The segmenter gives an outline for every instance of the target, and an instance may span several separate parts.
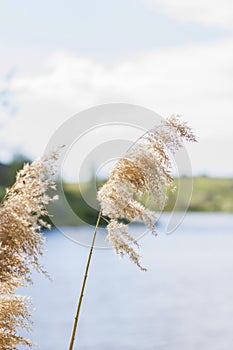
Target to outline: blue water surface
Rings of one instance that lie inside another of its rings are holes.
[[[233,350],[233,215],[214,213],[189,213],[176,231],[170,235],[164,234],[167,217],[163,216],[158,229],[159,233],[157,237],[147,234],[140,240],[142,263],[149,271],[142,272],[126,258],[120,259],[110,249],[98,249],[94,250],[81,312],[74,349],[85,350],[224,350]],[[52,283],[41,275],[34,274],[34,285],[19,292],[31,296],[35,309],[33,313],[34,324],[32,333],[27,335],[44,350],[63,350],[68,348],[74,316],[88,253],[88,249],[68,239],[57,230],[47,233],[46,254],[42,262],[53,279]],[[92,233],[93,228],[66,228],[76,237]],[[136,226],[132,229],[139,233],[145,229],[141,226]]]

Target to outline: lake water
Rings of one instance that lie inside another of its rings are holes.
[[[233,350],[233,215],[212,213],[208,214],[187,214],[181,226],[171,235],[163,234],[166,217],[161,221],[158,238],[147,234],[140,241],[143,266],[148,268],[148,272],[142,272],[125,258],[120,260],[112,250],[95,250],[93,256],[88,277],[74,349],[85,350],[223,350]],[[53,279],[52,283],[42,276],[34,275],[35,284],[22,292],[31,296],[36,309],[33,314],[34,330],[30,337],[35,342],[39,344],[39,349],[48,350],[61,350],[68,349],[72,325],[83,274],[88,253],[88,249],[73,242],[55,230],[47,235],[46,256],[42,262]],[[89,228],[68,228],[74,234],[91,232]],[[139,226],[134,229],[140,231],[144,229]]]

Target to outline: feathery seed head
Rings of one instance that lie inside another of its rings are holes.
[[[14,292],[17,287],[31,283],[31,266],[37,270],[45,273],[39,262],[39,258],[43,253],[43,247],[44,239],[41,233],[42,227],[48,228],[48,225],[42,218],[48,214],[44,206],[55,199],[55,197],[49,197],[46,193],[49,188],[55,189],[55,184],[52,179],[54,172],[54,163],[57,158],[57,154],[53,153],[49,157],[45,157],[30,164],[25,164],[22,170],[17,173],[15,184],[8,190],[0,206],[0,313],[0,348],[3,350],[11,350],[16,349],[17,344],[32,345],[29,341],[17,335],[17,327],[27,328],[29,314],[28,301],[23,297],[14,296]]]
[[[170,153],[174,153],[183,146],[183,139],[190,141],[197,141],[190,127],[177,116],[172,116],[161,122],[161,124],[150,130],[146,133],[129,149],[124,157],[119,160],[110,175],[108,180],[99,190],[97,194],[97,198],[100,204],[103,215],[109,217],[110,221],[107,226],[108,234],[106,239],[112,244],[117,254],[124,255],[128,255],[132,261],[142,269],[139,260],[139,255],[132,246],[131,242],[135,242],[128,232],[128,226],[118,221],[123,218],[129,220],[139,219],[155,234],[154,222],[156,218],[156,213],[150,210],[143,205],[143,196],[150,198],[158,209],[163,209],[166,196],[165,192],[168,188],[172,188],[172,180],[171,173],[172,165]]]

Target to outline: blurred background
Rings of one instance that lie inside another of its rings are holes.
[[[15,154],[22,154],[32,159],[42,154],[47,143],[54,132],[65,120],[82,110],[97,104],[116,102],[133,103],[153,110],[164,117],[180,113],[192,126],[199,138],[199,144],[189,148],[194,175],[232,176],[231,150],[233,145],[232,134],[232,120],[233,12],[231,1],[227,0],[201,1],[138,0],[110,1],[106,0],[94,1],[43,1],[38,2],[3,0],[1,4],[0,21],[0,55],[1,59],[0,72],[0,158],[1,162],[10,161]]]
[[[146,235],[142,243],[142,254],[149,271],[145,276],[124,260],[119,262],[112,251],[96,250],[83,312],[77,349],[161,349],[174,350],[191,349],[231,350],[233,345],[232,327],[233,313],[232,257],[233,199],[232,129],[233,89],[233,2],[229,0],[108,0],[28,1],[1,0],[0,6],[0,197],[4,195],[5,189],[14,182],[15,173],[24,163],[42,155],[46,146],[56,129],[70,117],[83,110],[99,104],[120,102],[139,105],[152,110],[164,117],[179,113],[191,125],[198,136],[198,144],[186,146],[192,163],[194,191],[185,221],[172,236],[163,236],[163,228],[166,224],[174,199],[171,194],[166,209],[167,213],[158,225],[162,237],[157,240]],[[52,284],[36,277],[35,285],[26,291],[32,297],[36,307],[34,332],[31,336],[44,350],[61,350],[67,347],[87,250],[62,236],[54,229],[47,237],[48,251],[45,264],[54,279]],[[97,214],[84,203],[77,184],[67,178],[63,188],[73,210],[92,225]],[[63,217],[63,224],[76,235],[84,228],[74,228],[71,218]],[[90,178],[96,170],[92,169],[84,187],[88,191]],[[70,172],[78,172],[75,159]]]
[[[0,22],[0,55],[1,59],[0,72],[0,197],[4,195],[4,188],[11,185],[14,180],[15,172],[24,162],[42,155],[47,144],[57,128],[69,118],[82,110],[101,104],[117,102],[140,105],[154,111],[162,116],[167,117],[174,113],[179,114],[191,125],[198,136],[199,144],[186,145],[191,161],[194,178],[194,193],[189,211],[217,211],[232,212],[233,181],[232,151],[233,145],[232,131],[233,125],[232,117],[233,27],[233,6],[229,0],[219,1],[175,1],[164,0],[88,1],[42,1],[32,3],[26,0],[15,3],[11,1],[1,1]],[[69,175],[65,182],[76,182],[73,175],[78,172],[78,151],[70,162]],[[80,195],[78,185],[65,188],[70,201]],[[90,175],[86,180],[90,179],[95,169],[90,168]],[[77,212],[79,206],[76,202],[72,205]],[[63,224],[73,224],[67,219]],[[95,143],[95,136],[91,142]]]

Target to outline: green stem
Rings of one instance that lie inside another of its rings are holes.
[[[74,321],[71,338],[69,348],[69,350],[72,350],[73,348],[75,337],[77,327],[79,318],[80,311],[86,283],[89,268],[93,250],[96,237],[97,231],[100,221],[102,212],[100,211],[97,220],[94,232],[90,250],[86,266],[84,276],[81,290],[78,302],[77,309]]]

